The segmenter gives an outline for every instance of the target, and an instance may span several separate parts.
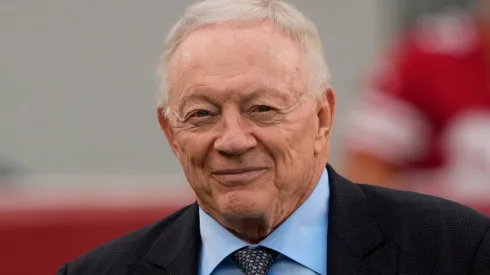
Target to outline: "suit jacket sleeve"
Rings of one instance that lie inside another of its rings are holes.
[[[476,259],[475,257],[473,268],[473,272],[470,274],[479,275],[490,274],[490,228],[489,228],[480,244],[480,246],[476,254]]]
[[[56,275],[65,275],[69,274],[67,272],[67,264],[63,265],[57,272]]]

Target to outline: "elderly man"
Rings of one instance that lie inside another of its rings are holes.
[[[162,59],[162,97],[158,110],[159,122],[197,197],[197,202],[156,223],[104,245],[62,267],[57,274],[115,274],[119,275],[196,274],[202,275],[237,274],[315,274],[327,275],[363,274],[490,274],[490,219],[458,204],[433,197],[352,183],[341,177],[328,164],[330,135],[335,104],[335,95],[329,84],[329,73],[322,54],[322,48],[317,31],[313,24],[292,6],[277,0],[206,0],[191,6],[169,34]]]

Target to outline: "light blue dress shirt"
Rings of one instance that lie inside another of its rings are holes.
[[[325,169],[313,191],[304,203],[283,223],[260,243],[253,245],[239,239],[232,234],[201,209],[199,209],[200,225],[200,230],[202,241],[202,247],[200,252],[199,275],[243,275],[242,271],[232,262],[229,255],[240,248],[262,246],[270,248],[280,253],[267,274],[272,275],[326,275],[328,214],[329,196],[329,186],[327,169]]]

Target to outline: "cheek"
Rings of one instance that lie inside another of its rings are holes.
[[[209,146],[209,143],[206,138],[201,135],[197,135],[193,133],[176,133],[176,136],[175,136],[177,148],[179,152],[179,160],[186,170],[191,170],[197,168],[202,167],[205,161]]]
[[[211,192],[205,170],[205,166],[209,147],[204,138],[202,138],[200,134],[198,135],[191,133],[178,133],[176,137],[177,148],[179,152],[179,161],[186,177],[193,190],[199,195],[200,199],[211,196]]]
[[[276,172],[277,182],[278,186],[282,186],[291,181],[295,182],[298,177],[302,177],[304,173],[308,168],[314,159],[315,129],[314,125],[311,123],[305,123],[306,120],[301,119],[301,121],[294,121],[277,128],[267,134],[263,134],[265,147],[268,149],[275,161],[277,171]]]
[[[284,184],[285,178],[289,177],[295,171],[302,170],[303,165],[307,165],[308,161],[312,160],[314,153],[314,134],[312,134],[311,126],[305,125],[305,123],[293,123],[281,126],[268,128],[262,131],[258,137],[272,157],[275,163],[278,180],[277,184]]]
[[[315,132],[311,124],[300,121],[294,121],[284,125],[268,135],[268,143],[274,150],[276,154],[285,155],[283,156],[297,159],[298,155],[303,156],[308,156],[309,151],[313,151]]]

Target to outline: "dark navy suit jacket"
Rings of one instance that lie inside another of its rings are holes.
[[[366,185],[354,184],[339,175],[327,164],[330,186],[330,204],[328,238],[328,243],[319,245],[326,245],[328,250],[327,267],[327,275],[366,275],[375,274],[426,275],[430,274],[445,275],[490,275],[490,219],[462,205],[435,197]],[[192,204],[162,220],[119,238],[99,247],[75,260],[62,266],[57,275],[196,275],[201,244],[197,204]]]

